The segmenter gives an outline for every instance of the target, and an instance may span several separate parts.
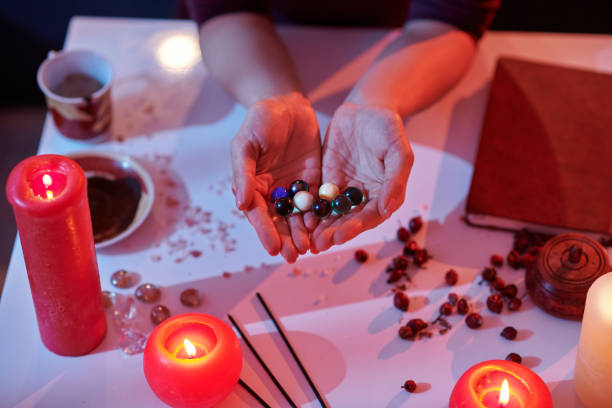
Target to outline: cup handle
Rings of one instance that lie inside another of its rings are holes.
[[[55,50],[49,50],[47,54],[47,58],[50,59],[54,58],[57,54],[57,51]]]

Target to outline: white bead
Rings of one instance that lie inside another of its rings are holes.
[[[339,189],[335,184],[331,183],[325,183],[319,187],[319,197],[331,201],[340,193]]]
[[[314,199],[312,194],[306,191],[299,191],[294,195],[293,199],[295,207],[301,211],[306,212],[310,210],[312,206]]]

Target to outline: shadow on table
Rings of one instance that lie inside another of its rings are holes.
[[[578,397],[574,389],[573,383],[573,379],[564,380],[555,382],[548,382],[547,385],[551,391],[553,402],[553,406],[556,408],[582,408],[584,406]]]
[[[190,74],[173,77],[159,77],[146,73],[124,77],[113,86],[113,113],[112,140],[122,141],[134,137],[152,137],[154,133],[186,127],[216,122],[222,118],[231,110],[235,103],[231,97],[209,77],[204,77],[198,70]]]

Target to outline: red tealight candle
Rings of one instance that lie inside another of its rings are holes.
[[[490,360],[474,365],[462,375],[451,393],[449,404],[449,408],[553,408],[552,397],[548,387],[538,375],[523,365],[511,361],[499,360]]]
[[[222,321],[212,316],[198,313],[190,313],[174,316],[161,323],[151,334],[146,343],[143,362],[145,377],[153,392],[164,402],[173,407],[212,407],[227,397],[236,385],[242,368],[242,354],[238,340],[232,329]]]
[[[7,198],[13,207],[34,303],[41,338],[48,350],[61,355],[82,355],[92,350],[103,340],[106,330],[106,322],[102,303],[100,283],[87,196],[87,181],[83,170],[71,159],[57,155],[42,155],[28,158],[17,165],[10,173],[6,187]]]

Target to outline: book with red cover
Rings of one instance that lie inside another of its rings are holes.
[[[510,58],[500,58],[492,83],[466,208],[467,213],[542,225],[602,233],[612,233],[612,75],[589,71]]]

